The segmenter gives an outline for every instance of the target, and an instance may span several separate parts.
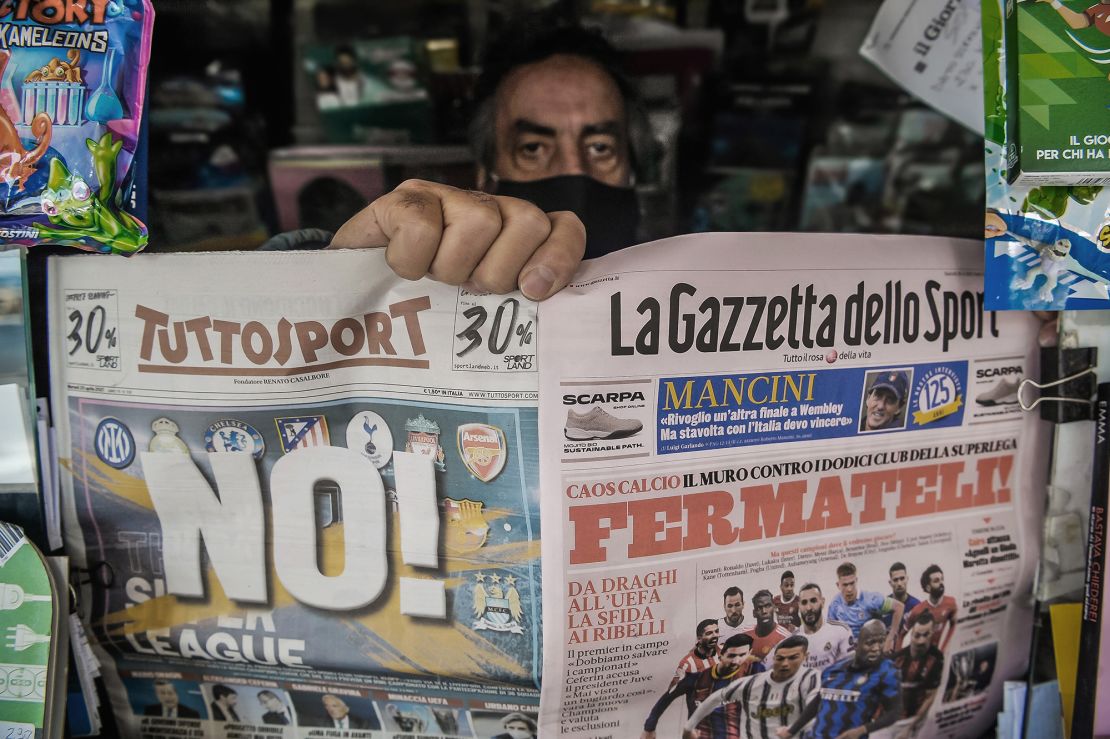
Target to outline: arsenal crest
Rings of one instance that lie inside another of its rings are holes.
[[[523,634],[523,629],[520,622],[523,614],[519,593],[515,587],[516,578],[512,576],[486,575],[480,572],[475,575],[477,582],[474,588],[474,596],[473,611],[476,618],[473,624],[474,630],[489,630],[519,634]]]
[[[487,483],[494,479],[504,468],[507,455],[507,445],[504,433],[501,429],[490,425],[477,423],[459,425],[457,432],[457,444],[460,456],[469,472],[480,481]]]
[[[474,552],[483,546],[487,539],[490,528],[482,513],[483,503],[467,499],[457,500],[444,498],[444,507],[446,518],[445,539],[444,544],[449,553],[456,555]]]
[[[445,454],[439,442],[440,430],[438,423],[425,418],[421,413],[417,418],[407,420],[405,426],[408,436],[405,451],[417,453],[432,458],[436,469],[441,472],[445,471]]]

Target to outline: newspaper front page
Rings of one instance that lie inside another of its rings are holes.
[[[1004,681],[1024,672],[1031,628],[1030,588],[1038,556],[1044,489],[1044,428],[1016,405],[1017,383],[1035,376],[1036,319],[1027,314],[984,312],[980,244],[910,237],[717,234],[669,239],[588,263],[570,287],[541,306],[545,337],[540,352],[540,423],[545,635],[541,731],[545,739],[640,737],[978,737],[994,724]]]
[[[393,276],[379,250],[358,252],[159,255],[56,258],[51,266],[53,401],[60,426],[67,546],[76,563],[81,607],[102,660],[123,737],[304,737],[499,736],[536,726],[541,635],[540,611],[535,306],[519,296],[485,296],[427,281],[405,282]]]

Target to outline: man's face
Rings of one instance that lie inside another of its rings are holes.
[[[929,582],[929,593],[933,598],[938,599],[942,597],[945,591],[943,573],[939,572],[935,572],[930,575]]]
[[[719,637],[719,629],[718,625],[714,623],[707,626],[698,640],[698,645],[700,646],[703,653],[708,653],[716,649]]]
[[[238,700],[238,695],[235,693],[228,693],[221,697],[221,702],[230,707],[235,705]]]
[[[931,641],[933,633],[933,627],[929,624],[915,624],[911,630],[910,639],[911,652],[916,656],[920,656],[926,653]]]
[[[496,141],[495,174],[504,180],[528,181],[564,175],[584,174],[609,185],[626,186],[630,184],[631,171],[626,118],[622,97],[616,83],[596,64],[577,56],[557,55],[544,60],[517,68],[506,77],[499,87],[495,103],[495,131]]]
[[[160,704],[167,708],[172,708],[178,706],[179,699],[173,684],[162,684],[160,685],[155,685],[155,695]]]
[[[837,585],[845,603],[850,604],[854,603],[858,595],[857,586],[857,576],[854,574],[839,577]]]
[[[357,61],[354,56],[347,53],[342,53],[337,56],[336,61],[336,72],[340,75],[346,77],[353,77],[357,75],[358,71]]]
[[[782,579],[780,587],[781,593],[784,600],[789,600],[793,598],[794,594],[795,580],[791,577],[787,577]]]
[[[880,629],[865,633],[861,630],[860,637],[856,647],[858,657],[862,658],[862,664],[875,665],[881,660],[885,638],[885,633]]]
[[[766,624],[773,620],[773,609],[772,598],[766,595],[764,595],[753,598],[753,614],[758,624]]]
[[[721,654],[720,659],[720,663],[723,667],[725,672],[740,666],[748,656],[750,652],[750,646],[731,647]]]
[[[507,732],[519,732],[524,735],[531,735],[532,733],[531,728],[523,721],[514,720],[507,723],[504,727]]]
[[[902,407],[895,394],[887,388],[876,388],[869,392],[866,401],[866,429],[875,430],[886,428],[894,419]]]
[[[802,621],[805,625],[811,628],[815,628],[822,617],[824,603],[824,599],[818,590],[811,588],[802,590],[799,596],[799,614]]]
[[[892,594],[899,598],[905,595],[907,590],[907,574],[905,570],[895,570],[890,573],[890,578],[889,583],[892,589]]]
[[[271,712],[282,712],[284,707],[280,700],[276,696],[268,694],[259,694],[258,699],[265,709]]]
[[[327,695],[322,697],[322,701],[326,711],[331,718],[336,720],[341,719],[349,713],[349,707],[339,698],[331,695]]]
[[[742,619],[744,603],[742,595],[738,594],[724,598],[725,621],[731,626],[737,626]]]
[[[796,673],[806,657],[806,650],[800,646],[788,648],[781,648],[774,651],[772,670],[772,677],[779,682],[790,678]]]

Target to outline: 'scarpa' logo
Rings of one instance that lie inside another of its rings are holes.
[[[135,443],[132,435],[126,425],[114,418],[105,418],[98,425],[94,436],[95,452],[98,458],[106,464],[116,469],[122,469],[127,467],[133,462],[135,455]]]
[[[574,394],[563,394],[563,405],[587,405],[603,403],[626,403],[646,400],[643,392],[639,391],[629,392],[592,393]]]

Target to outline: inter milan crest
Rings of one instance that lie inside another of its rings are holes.
[[[516,578],[512,576],[486,575],[479,572],[475,576],[473,611],[476,618],[472,626],[476,630],[488,630],[518,634],[524,634],[521,622],[523,613],[519,593],[515,587]]]
[[[405,451],[417,453],[432,458],[436,469],[441,472],[445,471],[445,455],[439,441],[440,437],[440,429],[439,424],[420,415],[416,419],[407,420],[405,426],[408,436]]]
[[[354,416],[348,424],[346,430],[346,442],[348,448],[359,452],[373,463],[375,467],[380,469],[386,466],[392,457],[394,440],[391,431],[382,416],[372,411],[362,411]]]
[[[467,499],[457,500],[450,498],[444,498],[445,523],[444,544],[449,554],[458,555],[471,553],[481,548],[487,540],[490,528],[482,512],[483,503]]]
[[[276,418],[275,421],[284,454],[299,449],[331,445],[325,416],[320,415],[312,416]]]
[[[253,427],[243,422],[232,419],[221,419],[209,426],[205,433],[205,444],[207,452],[228,452],[249,453],[256,459],[261,459],[265,452],[265,443],[260,433]]]
[[[478,423],[467,423],[459,426],[457,432],[457,442],[459,453],[468,471],[480,481],[487,483],[494,479],[504,468],[507,455],[507,446],[505,436],[502,430],[494,426]]]

